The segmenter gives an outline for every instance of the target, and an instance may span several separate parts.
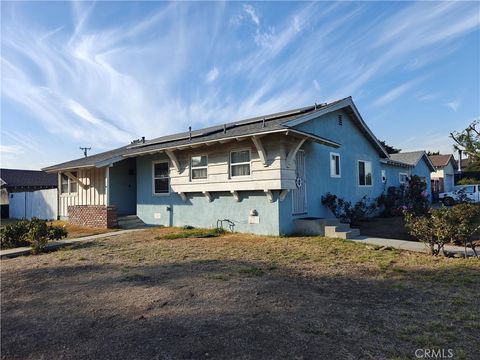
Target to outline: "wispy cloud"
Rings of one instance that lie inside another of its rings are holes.
[[[0,144],[0,153],[5,154],[20,154],[24,153],[23,148],[17,145],[10,145]]]
[[[384,12],[366,3],[293,3],[281,11],[265,3],[172,3],[155,3],[151,11],[135,12],[135,16],[122,18],[122,21],[99,19],[98,3],[71,2],[71,11],[62,23],[53,22],[51,26],[41,21],[33,21],[35,15],[22,16],[22,8],[12,2],[2,7],[3,15],[1,45],[2,99],[29,113],[30,119],[56,139],[93,146],[96,151],[124,144],[142,135],[150,138],[187,129],[290,108],[351,95],[369,104],[386,107],[412,91],[412,99],[425,101],[456,98],[447,88],[437,97],[422,88],[423,82],[397,80],[422,78],[424,67],[458,51],[461,45],[459,40],[479,28],[478,7],[475,3],[400,3]],[[7,123],[6,137],[28,153],[38,146]],[[385,84],[397,84],[379,94]],[[452,110],[461,110],[454,100]],[[48,151],[49,157],[59,156]]]
[[[395,100],[401,96],[409,90],[416,84],[418,83],[418,80],[414,80],[400,85],[392,89],[379,98],[373,102],[372,106],[382,106],[387,104]]]
[[[445,104],[447,105],[447,106],[455,112],[457,112],[461,104],[461,100],[457,99],[451,101]]]
[[[214,81],[218,78],[219,74],[219,72],[218,68],[214,66],[207,74],[206,77],[206,82],[209,83],[213,82]]]

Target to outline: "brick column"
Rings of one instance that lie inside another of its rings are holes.
[[[81,226],[99,228],[113,228],[117,226],[117,211],[115,206],[89,205],[75,205],[73,206],[68,206],[68,218],[70,223]]]

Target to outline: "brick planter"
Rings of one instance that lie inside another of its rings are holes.
[[[117,226],[117,211],[115,206],[91,205],[76,205],[74,206],[68,206],[68,219],[71,224],[88,227],[103,228],[113,228]]]

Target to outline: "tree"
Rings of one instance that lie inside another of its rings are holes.
[[[381,144],[387,152],[389,154],[395,154],[400,152],[402,150],[393,147],[385,143],[387,142],[384,141],[380,141]]]
[[[450,133],[450,136],[455,142],[454,148],[461,151],[469,157],[470,161],[467,170],[474,171],[480,171],[480,118],[472,122],[467,128],[460,132],[455,131]]]
[[[427,154],[427,156],[440,155],[440,151],[428,151]]]

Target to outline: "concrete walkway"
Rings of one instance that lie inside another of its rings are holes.
[[[378,246],[390,247],[392,248],[416,252],[429,253],[429,249],[424,243],[420,242],[401,240],[381,238],[372,237],[364,236],[360,236],[350,239],[355,242],[368,244]],[[445,245],[444,247],[446,252],[451,253],[457,256],[464,256],[465,251],[463,247],[457,246]],[[471,248],[467,248],[467,256],[475,256],[473,251]],[[477,249],[477,252],[480,256],[480,249]]]
[[[55,249],[73,244],[95,240],[97,239],[110,237],[124,234],[133,232],[142,231],[147,228],[143,228],[141,229],[132,229],[116,231],[94,235],[82,237],[71,239],[67,239],[51,242],[46,245],[46,251],[56,250]],[[32,249],[31,247],[20,247],[18,248],[8,249],[4,250],[0,250],[0,259],[11,258],[30,254]]]

